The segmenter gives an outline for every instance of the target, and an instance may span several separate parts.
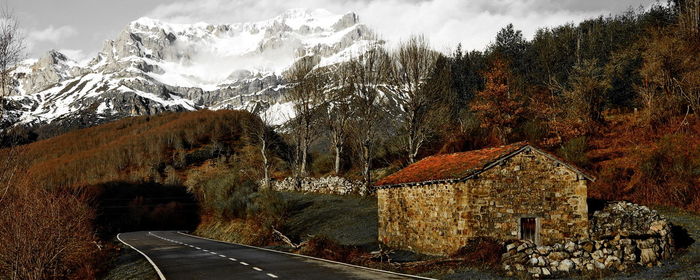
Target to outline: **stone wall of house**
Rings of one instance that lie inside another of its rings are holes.
[[[518,241],[511,241],[506,243],[506,253],[502,256],[503,268],[511,275],[518,273],[529,274],[535,278],[559,276],[563,274],[579,271],[604,270],[623,271],[635,265],[648,266],[660,265],[662,259],[670,258],[673,248],[673,240],[670,225],[667,220],[648,208],[630,203],[624,202],[616,202],[608,205],[601,211],[596,211],[591,219],[590,238],[572,239],[556,243],[550,246],[538,246],[530,242]]]
[[[586,181],[567,167],[535,151],[520,153],[481,174],[476,178],[463,182],[450,184],[433,184],[421,186],[406,186],[395,188],[381,189],[377,191],[379,214],[379,240],[391,247],[405,249],[432,255],[449,255],[465,245],[468,239],[479,236],[489,236],[504,240],[519,238],[520,217],[536,217],[540,236],[538,244],[548,245],[567,238],[580,238],[588,236],[588,223],[586,197]]]
[[[358,181],[352,181],[341,177],[333,176],[328,177],[314,178],[308,177],[298,178],[292,177],[288,177],[280,181],[271,181],[270,186],[273,190],[280,191],[292,191],[343,195],[351,195],[351,194],[364,196],[371,194],[365,185]],[[263,180],[258,184],[263,187]]]

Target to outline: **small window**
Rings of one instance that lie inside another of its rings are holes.
[[[533,242],[536,242],[536,218],[530,217],[526,218],[521,218],[520,221],[520,239],[525,240],[529,240]]]

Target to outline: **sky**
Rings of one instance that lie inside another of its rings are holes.
[[[50,49],[56,49],[78,61],[93,58],[102,47],[105,40],[112,39],[132,21],[145,16],[169,22],[184,23],[206,22],[211,23],[229,23],[264,20],[275,16],[290,8],[321,8],[340,14],[352,11],[358,14],[361,22],[367,24],[385,39],[395,42],[416,34],[424,34],[438,51],[449,52],[460,42],[466,50],[482,50],[492,41],[499,29],[512,22],[529,40],[538,28],[549,27],[582,20],[602,15],[617,14],[633,9],[651,6],[656,0],[405,0],[228,0],[199,0],[183,1],[147,0],[0,0],[12,10],[19,19],[25,34],[28,57],[38,57]]]

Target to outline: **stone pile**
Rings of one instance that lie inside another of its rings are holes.
[[[328,177],[314,178],[305,177],[303,178],[288,177],[283,180],[270,182],[270,186],[273,190],[280,191],[292,191],[343,195],[349,195],[354,194],[364,196],[370,194],[367,188],[361,182],[349,180],[341,177],[333,176]]]
[[[509,275],[520,273],[526,273],[535,278],[546,278],[573,272],[600,270],[624,271],[635,265],[648,266],[660,265],[662,260],[670,257],[673,249],[673,241],[671,233],[671,226],[666,219],[646,207],[626,202],[615,202],[608,204],[602,211],[596,211],[591,218],[590,237],[574,240],[568,240],[548,246],[538,246],[531,242],[519,240],[506,242],[506,252],[502,257],[503,267]]]

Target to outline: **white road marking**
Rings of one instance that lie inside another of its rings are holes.
[[[227,258],[226,257],[225,255],[220,255],[222,254],[218,255],[223,258]]]
[[[166,280],[165,276],[163,274],[159,268],[148,255],[137,249],[131,245],[123,241],[120,237],[120,233],[118,233],[116,239],[125,244],[145,257],[155,270],[161,280]],[[150,231],[148,235],[153,235]]]
[[[201,250],[201,248],[199,247],[194,247],[198,250]]]
[[[257,267],[253,267],[254,270],[258,271],[262,271],[263,270]]]
[[[229,258],[229,260],[233,261],[237,261],[237,259],[233,258]]]
[[[278,278],[278,276],[275,276],[277,275],[271,273],[267,273],[267,277],[268,276],[272,278]]]
[[[249,264],[244,262],[241,262],[239,263],[245,266],[248,266]]]
[[[210,252],[210,254],[216,255],[218,253],[214,252]]]

